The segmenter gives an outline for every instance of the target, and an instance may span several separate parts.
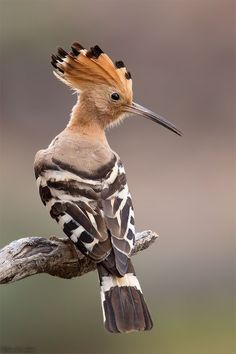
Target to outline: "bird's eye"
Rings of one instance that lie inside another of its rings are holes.
[[[120,99],[120,95],[116,92],[115,92],[111,94],[111,99],[115,101],[119,100]]]

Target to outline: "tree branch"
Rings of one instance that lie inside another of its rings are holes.
[[[96,264],[91,260],[81,254],[69,239],[58,238],[53,236],[49,239],[41,237],[32,237],[22,238],[12,242],[0,250],[0,284],[4,284],[13,282],[35,274],[44,273],[59,277],[68,279],[74,277],[81,276],[96,269]],[[136,234],[136,241],[133,255],[147,248],[158,238],[157,234],[151,231],[144,231]]]

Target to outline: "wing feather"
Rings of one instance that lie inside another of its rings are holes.
[[[135,237],[134,222],[134,215],[132,203],[127,184],[124,168],[120,160],[116,158],[109,164],[109,168],[103,168],[106,174],[104,178],[95,179],[85,174],[81,174],[79,170],[55,159],[51,163],[41,162],[42,168],[36,167],[40,195],[43,202],[50,210],[50,214],[62,227],[65,233],[77,246],[82,252],[97,262],[103,262],[113,273],[115,267],[119,275],[124,275],[127,271],[128,263],[134,244]]]
[[[103,200],[102,203],[105,220],[108,229],[111,235],[111,240],[115,256],[115,260],[117,269],[120,274],[123,275],[127,272],[128,262],[134,245],[135,237],[135,233],[134,224],[132,224],[134,214],[131,197],[128,188],[124,168],[120,160],[118,162],[118,174],[114,182],[104,190],[101,192]]]

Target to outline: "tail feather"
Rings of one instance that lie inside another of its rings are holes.
[[[108,274],[107,270],[100,264],[98,264],[98,270],[100,279],[101,291],[101,297],[105,327],[109,332],[118,333],[125,333],[135,331],[150,330],[153,325],[147,306],[145,302],[139,282],[134,272],[131,273],[129,267],[129,272],[122,277],[118,277],[114,275]]]

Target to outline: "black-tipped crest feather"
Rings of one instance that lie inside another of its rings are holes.
[[[125,67],[124,62],[120,60],[121,61],[117,61],[116,60],[115,65],[117,69],[124,68]]]
[[[84,49],[84,47],[80,44],[77,42],[73,42],[72,47],[73,47],[78,51],[80,51]]]
[[[65,58],[68,54],[63,48],[59,47],[58,50],[58,54],[61,58]]]
[[[133,96],[132,89],[132,81],[126,80],[131,78],[130,74],[126,71],[123,61],[118,61],[114,64],[107,54],[106,55],[98,45],[91,47],[88,51],[81,45],[77,42],[74,42],[71,46],[71,50],[69,53],[59,46],[57,54],[52,56],[52,64],[57,70],[57,78],[75,90],[82,91],[93,85],[99,85],[103,84],[111,87],[118,92],[129,101],[131,101]]]
[[[73,53],[76,57],[77,56],[79,55],[79,51],[74,47],[72,45],[71,50],[72,48],[72,55]]]
[[[131,73],[130,72],[126,72],[125,75],[126,79],[129,79],[127,80],[131,79]]]
[[[90,48],[90,49],[86,54],[87,57],[90,58],[98,59],[99,57],[103,52],[99,46],[98,45],[94,45],[96,46]]]

